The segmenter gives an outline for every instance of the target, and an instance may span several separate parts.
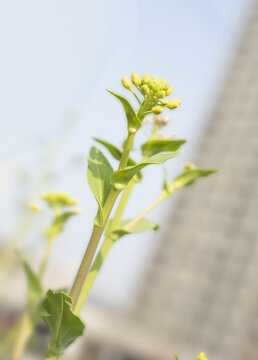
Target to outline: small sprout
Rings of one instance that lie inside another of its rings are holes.
[[[143,95],[148,95],[150,93],[150,89],[148,85],[146,85],[146,84],[142,86],[141,89]]]
[[[139,86],[141,83],[141,79],[139,75],[135,72],[135,73],[132,74],[132,81],[135,86]]]
[[[189,162],[185,164],[183,168],[184,168],[185,171],[192,170],[193,170],[197,167],[195,165],[190,162]]]
[[[130,90],[132,86],[132,84],[130,80],[126,77],[123,77],[122,79],[122,83],[125,88]]]
[[[152,111],[154,114],[158,114],[162,113],[163,109],[162,106],[156,105],[158,106],[154,106],[152,109]]]
[[[171,95],[174,89],[173,87],[169,86],[168,87],[166,90],[166,96],[167,96]]]
[[[198,355],[197,360],[208,360],[204,352],[202,352]]]
[[[40,206],[36,203],[32,202],[34,203],[29,203],[29,205],[30,209],[34,211],[35,212],[41,211],[40,210]]]
[[[149,74],[145,73],[147,74],[144,74],[143,78],[142,76],[142,83],[144,84],[148,84],[150,80],[151,79]]]
[[[173,109],[179,106],[182,102],[180,99],[174,99],[170,101],[169,101],[165,104],[169,109]]]
[[[157,115],[154,115],[154,120],[155,124],[159,126],[160,127],[162,127],[168,125],[168,123],[169,123],[171,119],[170,117],[166,117]]]

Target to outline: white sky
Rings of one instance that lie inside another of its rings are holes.
[[[74,109],[78,115],[79,120],[67,136],[57,160],[52,164],[59,175],[55,183],[58,189],[69,189],[71,193],[80,198],[83,215],[69,225],[65,236],[57,241],[51,264],[71,264],[71,271],[66,269],[66,286],[70,285],[85,247],[96,208],[96,204],[87,186],[85,174],[87,153],[93,143],[91,139],[94,135],[120,144],[125,133],[125,120],[119,104],[105,92],[105,87],[125,94],[120,84],[120,78],[135,71],[141,74],[146,72],[164,77],[175,87],[175,96],[183,99],[183,105],[174,114],[168,133],[176,132],[179,137],[187,137],[191,143],[185,147],[183,159],[190,159],[193,146],[201,133],[202,126],[216,93],[220,86],[231,53],[241,32],[243,20],[247,12],[249,0],[229,0],[225,1],[207,0],[166,0],[158,2],[154,0],[107,1],[63,0],[57,1],[11,0],[0,3],[0,117],[1,121],[0,150],[0,180],[2,201],[0,207],[2,223],[0,233],[8,235],[14,220],[14,208],[17,195],[21,195],[15,185],[16,167],[26,163],[32,175],[37,174],[41,150],[46,140],[54,140],[66,111]],[[158,238],[158,233],[123,239],[114,249],[105,266],[105,270],[96,283],[92,297],[108,304],[119,305],[124,304],[137,283],[138,275],[142,268],[141,264],[150,250],[152,242]],[[145,184],[137,189],[128,209],[128,216],[135,214],[159,194],[161,174],[153,184],[152,180],[157,172],[156,168],[147,170]],[[79,154],[85,158],[80,166],[72,170],[66,163]],[[180,163],[176,161],[168,169],[169,174],[174,174]],[[31,200],[35,199],[39,190],[36,184],[31,191]],[[154,215],[160,219],[164,211],[157,210]]]

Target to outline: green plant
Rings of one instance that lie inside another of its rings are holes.
[[[111,91],[108,92],[119,101],[124,109],[127,121],[127,136],[121,149],[106,141],[96,138],[95,141],[103,146],[119,163],[118,168],[114,171],[108,160],[96,146],[92,147],[89,154],[87,176],[89,186],[97,201],[98,209],[94,222],[91,236],[78,272],[71,289],[70,295],[63,291],[48,291],[43,301],[41,301],[42,288],[40,281],[45,270],[46,264],[45,258],[49,257],[49,249],[45,250],[47,254],[43,260],[37,277],[26,264],[25,269],[28,279],[29,293],[31,298],[28,302],[38,300],[36,307],[47,323],[50,333],[50,340],[45,358],[49,360],[58,359],[69,345],[84,332],[84,325],[79,316],[80,311],[87,297],[97,275],[107,255],[112,247],[121,237],[131,234],[157,229],[158,225],[145,217],[160,203],[171,196],[177,190],[194,182],[201,177],[205,177],[217,171],[213,169],[204,169],[198,168],[191,164],[187,164],[179,175],[171,181],[165,180],[160,195],[145,209],[132,219],[124,220],[122,217],[129,198],[134,188],[143,178],[142,170],[149,165],[159,165],[179,155],[178,150],[187,140],[159,136],[159,130],[168,123],[168,119],[160,116],[165,108],[170,110],[178,107],[182,102],[178,99],[167,100],[167,97],[173,92],[173,88],[167,84],[166,80],[145,74],[142,78],[134,73],[131,81],[125,76],[122,80],[123,85],[134,97],[139,105],[136,112],[130,102],[125,98]],[[152,132],[148,140],[141,147],[142,159],[138,163],[130,157],[136,135],[142,126],[148,114],[154,114],[154,120]],[[65,222],[73,213],[58,213],[48,233],[48,239],[54,238],[62,229]],[[57,201],[53,194],[42,196],[55,211],[64,205],[61,201]],[[105,235],[98,254],[96,253],[103,234]],[[114,215],[110,218],[111,212],[118,202]],[[49,247],[52,247],[52,240],[49,240]],[[37,323],[37,315],[32,327]],[[31,313],[28,318],[33,318]],[[28,337],[33,329],[30,329]]]

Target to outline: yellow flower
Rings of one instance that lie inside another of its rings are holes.
[[[122,79],[122,83],[125,88],[127,89],[131,89],[132,85],[131,81],[126,77],[123,77]]]
[[[29,206],[32,210],[36,212],[40,211],[40,208],[38,204],[34,203],[30,203]]]

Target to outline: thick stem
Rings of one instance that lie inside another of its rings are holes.
[[[70,294],[72,298],[72,309],[77,312],[77,304],[80,298],[83,287],[87,277],[95,254],[109,217],[117,198],[120,192],[113,187],[103,208],[104,221],[102,226],[98,227],[94,225],[91,237],[80,266],[72,287]],[[126,167],[127,163],[134,139],[135,133],[128,133],[128,135],[124,146],[124,150],[120,162],[118,169],[122,169]]]

